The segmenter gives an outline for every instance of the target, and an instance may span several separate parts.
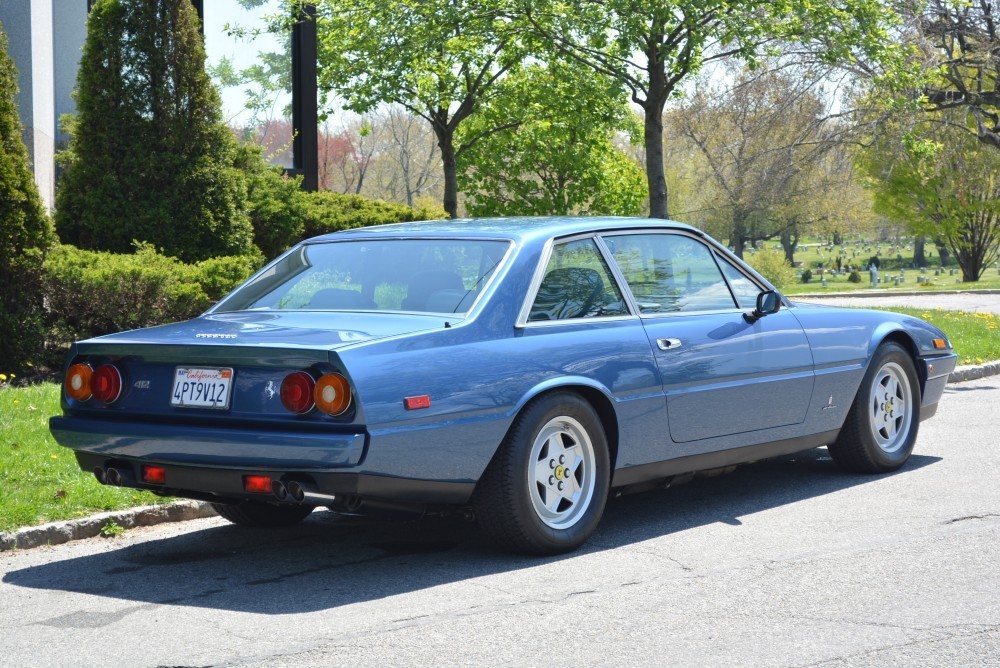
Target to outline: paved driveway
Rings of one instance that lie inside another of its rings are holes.
[[[1000,294],[964,293],[942,294],[927,293],[919,295],[904,296],[854,297],[842,297],[790,296],[793,301],[811,302],[839,306],[851,306],[869,308],[892,307],[906,307],[922,309],[960,310],[966,312],[989,312],[1000,315]]]

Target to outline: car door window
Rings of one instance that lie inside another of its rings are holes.
[[[737,308],[732,295],[708,247],[693,238],[677,234],[626,234],[608,236],[604,238],[638,303],[642,314],[725,310]]]
[[[530,322],[628,315],[622,295],[613,278],[593,239],[588,238],[564,243],[554,247],[528,318]]]
[[[755,308],[758,295],[762,290],[726,259],[717,254],[716,256],[723,271],[741,308]]]

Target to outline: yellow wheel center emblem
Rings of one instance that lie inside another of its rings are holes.
[[[556,467],[554,473],[556,480],[563,480],[566,475],[566,470],[564,466],[560,465]]]
[[[893,409],[893,403],[891,399],[890,400],[886,402],[885,407],[885,409],[884,409],[886,413],[892,413]]]

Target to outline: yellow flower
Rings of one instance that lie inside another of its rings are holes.
[[[58,455],[54,454],[50,454],[51,459],[55,460],[58,459]]]
[[[0,374],[0,382],[2,382],[7,380],[7,376],[4,374]]]

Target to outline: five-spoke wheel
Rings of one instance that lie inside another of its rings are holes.
[[[566,392],[556,392],[536,398],[524,408],[515,420],[502,445],[479,481],[473,500],[477,520],[487,535],[498,544],[513,550],[537,554],[555,554],[575,549],[592,534],[603,512],[610,484],[610,458],[604,429],[594,408],[579,395]]]
[[[919,422],[919,385],[913,361],[908,352],[896,342],[884,342],[875,352],[836,442],[827,447],[832,457],[844,469],[865,472],[884,472],[897,469],[905,463],[911,454],[916,439]]]

